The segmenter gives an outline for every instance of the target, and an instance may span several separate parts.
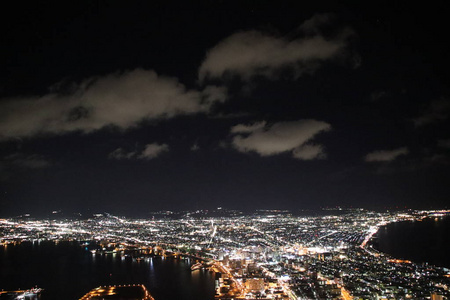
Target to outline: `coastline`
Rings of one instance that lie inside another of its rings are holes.
[[[436,267],[450,269],[449,263],[445,263],[445,261],[437,262],[429,258],[425,259],[423,258],[419,259],[415,258],[413,254],[411,254],[411,248],[396,246],[390,246],[394,248],[401,249],[406,254],[402,255],[395,254],[391,251],[387,251],[380,246],[380,240],[383,239],[381,231],[384,227],[387,230],[389,226],[396,224],[410,226],[418,226],[417,222],[448,222],[450,219],[450,215],[447,213],[439,216],[432,215],[424,216],[417,218],[413,218],[388,222],[386,222],[379,224],[369,232],[360,247],[373,255],[382,255],[398,262],[412,263],[419,264],[424,264]],[[406,229],[405,236],[408,232],[411,235],[412,229]],[[397,235],[399,233],[391,232],[392,235]],[[387,244],[390,242],[386,241],[383,243]],[[416,243],[420,245],[422,243]]]

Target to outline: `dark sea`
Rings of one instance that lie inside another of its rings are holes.
[[[156,300],[173,300],[194,299],[199,300],[214,299],[214,274],[205,270],[190,271],[191,262],[183,259],[155,257],[137,262],[130,258],[123,258],[119,255],[113,254],[104,255],[98,254],[94,255],[75,242],[61,242],[57,244],[50,242],[27,242],[16,245],[0,246],[0,290],[14,290],[20,288],[26,289],[37,286],[45,289],[41,300],[68,299],[78,299],[92,289],[101,285],[126,284],[140,283],[144,284]]]
[[[413,261],[419,263],[427,263],[443,267],[450,268],[450,216],[443,218],[427,218],[422,221],[408,221],[393,223],[387,225],[380,228],[373,242],[375,248],[381,251],[391,255],[396,258],[401,258]]]

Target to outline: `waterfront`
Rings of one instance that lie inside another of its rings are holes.
[[[388,298],[404,298],[421,299],[433,296],[450,297],[450,270],[437,266],[419,264],[380,253],[367,243],[383,225],[405,221],[415,221],[422,224],[441,216],[449,215],[450,211],[395,211],[377,212],[360,209],[349,209],[345,213],[308,216],[294,216],[284,211],[262,211],[244,216],[242,212],[217,210],[213,215],[199,212],[183,212],[176,217],[169,211],[158,218],[140,219],[121,217],[105,213],[82,219],[32,219],[27,216],[0,220],[1,243],[5,250],[0,258],[1,267],[4,271],[1,289],[38,285],[52,292],[52,298],[76,299],[93,286],[116,284],[144,283],[156,299],[213,299],[216,292],[218,299],[241,299],[263,297],[274,299],[292,298],[321,299],[352,296],[357,299]],[[213,274],[203,270],[192,272],[189,267],[196,262],[183,261],[180,256],[205,260],[217,273],[217,290],[214,290]],[[42,262],[37,271],[33,268],[36,262]],[[33,281],[24,282],[23,275]],[[88,241],[80,244],[68,241]]]
[[[102,285],[118,284],[141,283],[145,285],[156,300],[165,299],[169,300],[182,299],[214,299],[214,274],[204,270],[190,271],[190,262],[180,259],[157,257],[153,257],[149,260],[135,261],[130,258],[122,258],[117,254],[102,255],[98,254],[94,255],[76,242],[61,242],[57,244],[50,242],[33,243],[26,242],[16,245],[12,244],[0,247],[0,275],[1,289],[29,288],[36,285],[45,289],[42,300],[65,299],[78,299],[92,288]]]
[[[375,248],[394,257],[406,259],[419,263],[427,262],[434,265],[450,268],[450,216],[443,218],[426,218],[421,221],[412,221],[394,222],[381,227],[377,233],[374,243]]]

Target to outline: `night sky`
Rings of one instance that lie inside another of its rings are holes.
[[[151,211],[225,208],[246,210],[263,209],[308,209],[339,206],[374,208],[444,208],[450,205],[450,126],[448,13],[443,1],[412,6],[410,1],[369,2],[359,7],[344,1],[314,4],[274,1],[207,1],[203,3],[140,1],[82,1],[62,2],[36,1],[2,8],[0,19],[0,216],[6,217],[26,213],[38,215],[57,210],[72,212],[109,212],[129,216],[144,216]]]

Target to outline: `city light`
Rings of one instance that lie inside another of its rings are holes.
[[[449,285],[450,270],[427,264],[417,264],[408,260],[392,257],[375,249],[372,244],[372,239],[380,227],[390,223],[407,220],[422,220],[427,217],[448,216],[449,211],[430,211],[376,212],[359,209],[350,209],[338,215],[312,216],[296,216],[287,211],[273,212],[260,211],[249,216],[237,211],[229,211],[221,208],[222,217],[214,217],[192,212],[164,212],[159,218],[150,220],[119,217],[108,214],[96,214],[91,218],[80,220],[41,220],[25,217],[0,220],[0,244],[5,247],[12,243],[47,241],[76,241],[93,255],[120,255],[121,259],[131,259],[137,262],[148,262],[151,269],[153,257],[176,259],[188,259],[193,273],[204,268],[216,273],[216,299],[247,299],[257,297],[268,299],[310,299],[335,298],[347,299],[364,298],[375,295],[381,298],[390,298],[402,295],[407,298],[426,298],[433,294],[450,296]],[[103,295],[113,296],[118,293],[117,287],[98,287],[81,299],[95,299]]]

